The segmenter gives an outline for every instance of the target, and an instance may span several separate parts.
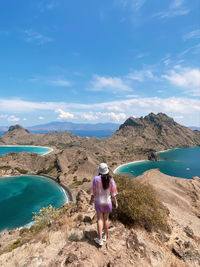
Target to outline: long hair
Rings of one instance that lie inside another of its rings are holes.
[[[108,174],[110,173],[106,174],[102,175],[104,174],[100,174],[101,176],[102,185],[104,190],[108,189],[110,182],[111,176]]]

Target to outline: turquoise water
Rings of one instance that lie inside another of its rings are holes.
[[[45,207],[51,204],[56,208],[61,207],[65,203],[67,199],[63,189],[50,179],[42,176],[24,175],[25,176],[7,177],[0,177],[0,232],[4,229],[11,229],[23,226],[31,222],[33,216],[33,212],[37,212],[43,207]]]
[[[35,146],[0,146],[0,155],[7,154],[5,153],[12,152],[29,152],[36,153],[41,155],[45,155],[43,154],[50,152],[51,150],[50,148]]]
[[[190,179],[195,176],[200,176],[200,146],[190,148],[183,148],[170,150],[163,152],[157,153],[162,160],[155,162],[151,161],[147,161],[129,164],[121,167],[115,172],[119,173],[126,173],[135,177],[150,169],[160,169],[161,172],[171,176],[186,178]]]

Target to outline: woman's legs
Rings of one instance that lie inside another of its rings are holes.
[[[98,236],[101,241],[102,239],[102,233],[104,222],[104,218],[103,213],[97,213],[97,224]]]
[[[103,224],[104,234],[107,238],[108,234],[109,220],[109,213],[103,213]]]

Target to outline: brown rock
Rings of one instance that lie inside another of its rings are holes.
[[[194,238],[194,234],[192,229],[190,228],[188,227],[190,226],[186,226],[184,229],[184,231],[188,237],[193,238]]]
[[[180,248],[174,247],[172,249],[172,253],[177,257],[181,259],[185,258],[184,257],[184,253]]]
[[[78,260],[78,259],[77,255],[73,254],[74,253],[69,253],[65,261],[65,265],[67,265],[73,263],[73,262]]]

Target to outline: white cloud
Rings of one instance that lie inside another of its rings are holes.
[[[0,118],[4,119],[8,117],[8,115],[6,114],[0,114]]]
[[[153,75],[153,71],[149,69],[150,70],[146,69],[148,70],[135,70],[131,72],[127,75],[127,79],[133,80],[141,82],[145,82],[143,81],[151,79],[155,80],[159,79],[157,77]]]
[[[97,75],[95,75],[94,74],[93,79],[90,83],[91,83],[91,90],[98,91],[106,90],[109,89],[114,92],[123,91],[129,91],[133,90],[120,78],[116,77],[105,77]]]
[[[127,94],[129,95],[125,95],[125,97],[129,98],[133,98],[140,97],[138,95],[134,94]]]
[[[188,9],[179,9],[181,10],[176,10],[162,11],[157,13],[152,16],[154,17],[158,17],[162,19],[173,17],[186,15],[191,11]]]
[[[200,37],[200,29],[196,29],[198,30],[194,30],[185,34],[183,37],[183,40],[194,39],[199,39]]]
[[[183,119],[184,117],[185,116],[178,115],[173,117],[175,118],[173,119]]]
[[[23,121],[26,121],[27,119],[28,118],[23,118]]]
[[[115,121],[118,122],[125,119],[126,118],[126,114],[124,113],[119,113],[109,112],[111,113],[107,113],[106,116],[109,117]]]
[[[184,0],[173,0],[170,6],[170,8],[175,9],[173,8],[178,8],[183,4]]]
[[[19,118],[13,115],[10,116],[6,119],[10,122],[16,122],[20,120]]]
[[[68,87],[72,85],[71,84],[68,80],[64,79],[55,79],[53,80],[47,80],[46,82],[51,85],[55,86],[59,86],[64,87],[62,86],[66,87],[64,86]]]
[[[82,119],[83,118],[85,120],[93,120],[91,121],[98,119],[98,116],[97,116],[90,112],[91,113],[83,113],[80,115]]]
[[[60,103],[54,102],[37,102],[25,101],[21,99],[17,98],[18,99],[6,99],[0,98],[0,111],[12,113],[12,112],[17,113],[25,113],[23,112],[29,113],[38,110],[54,110],[66,105],[65,103],[59,102]]]
[[[186,97],[171,97],[167,98],[155,97],[133,97],[135,98],[124,99],[115,101],[87,104],[56,102],[40,102],[42,103],[23,101],[19,99],[15,100],[10,100],[0,99],[0,112],[15,113],[21,113],[25,115],[26,113],[31,112],[35,113],[39,115],[42,110],[46,110],[52,113],[52,118],[56,109],[59,114],[60,120],[61,118],[70,119],[75,119],[80,122],[83,118],[80,114],[87,113],[96,117],[95,121],[105,122],[109,119],[116,120],[121,118],[121,122],[125,116],[128,117],[132,116],[133,114],[138,117],[152,112],[156,113],[161,112],[168,114],[173,117],[176,116],[184,116],[184,118],[181,122],[187,125],[191,124],[196,125],[200,125],[200,100],[192,98]],[[119,115],[120,113],[126,115]],[[69,112],[65,112],[66,109]],[[91,120],[93,118],[90,116]],[[60,108],[60,112],[58,111]]]
[[[183,68],[180,66],[176,66],[175,68],[169,71],[167,75],[162,75],[162,77],[168,80],[173,84],[179,87],[186,88],[190,90],[194,95],[196,95],[200,96],[200,69]]]
[[[46,119],[42,116],[38,117],[39,120],[43,120]]]
[[[146,0],[117,0],[118,3],[124,8],[130,8],[135,11],[139,11],[142,7],[145,4]]]
[[[148,54],[148,53],[141,53],[137,55],[136,58],[141,59],[139,58],[143,58],[149,55]]]
[[[190,11],[190,9],[185,8],[183,4],[184,4],[184,0],[175,0],[175,1],[173,0],[168,9],[165,10],[157,13],[153,15],[153,17],[157,17],[162,19],[174,17],[179,16],[187,15]]]
[[[71,112],[66,112],[61,109],[58,109],[54,112],[60,113],[58,117],[58,119],[73,119],[74,118],[74,114],[70,113]]]
[[[25,37],[25,41],[28,42],[34,42],[39,45],[41,45],[45,43],[53,41],[53,39],[49,37],[43,35],[39,33],[32,30],[33,29],[29,29],[24,31]]]

